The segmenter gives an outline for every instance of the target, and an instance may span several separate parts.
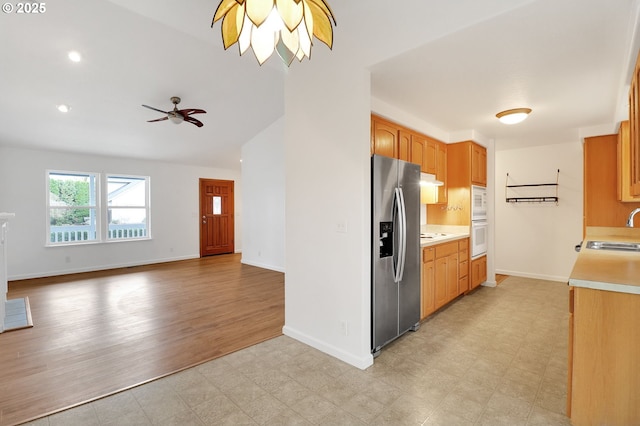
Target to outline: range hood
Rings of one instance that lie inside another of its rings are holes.
[[[420,185],[423,186],[441,186],[445,184],[441,181],[437,180],[435,174],[421,173],[420,176]]]

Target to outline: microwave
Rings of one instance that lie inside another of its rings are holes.
[[[472,186],[471,203],[471,221],[480,220],[487,220],[487,191],[485,187],[476,186]]]

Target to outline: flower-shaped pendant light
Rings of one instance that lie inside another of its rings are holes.
[[[305,57],[310,58],[313,35],[332,49],[333,37],[333,27],[335,19],[330,8],[324,0],[222,0],[215,13],[212,26],[222,18],[222,38],[225,49],[238,42],[240,55],[244,54],[251,46],[260,66],[276,51],[288,67],[295,57],[301,62]]]

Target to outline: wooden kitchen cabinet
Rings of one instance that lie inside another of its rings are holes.
[[[437,187],[438,193],[437,204],[446,204],[448,199],[447,174],[447,145],[443,143],[438,143],[436,146],[437,164],[436,175],[436,179],[444,183],[444,185]]]
[[[427,221],[432,224],[466,226],[471,226],[471,186],[480,182],[480,178],[473,180],[471,175],[475,169],[479,177],[484,172],[484,180],[486,185],[486,149],[471,141],[467,141],[446,145],[445,161],[446,165],[446,197],[443,203],[452,208],[444,208],[440,205],[427,205]],[[481,163],[473,167],[473,161]],[[474,157],[473,151],[477,151]]]
[[[635,67],[630,87],[629,98],[629,119],[630,157],[629,161],[630,179],[630,191],[632,196],[640,196],[640,56],[639,54]]]
[[[618,161],[618,135],[613,134],[585,138],[583,147],[584,165],[583,169],[584,177],[583,189],[584,193],[584,228],[592,226],[609,227],[624,227],[631,211],[640,206],[640,200],[624,202],[618,199],[618,174],[616,165]],[[635,226],[640,226],[640,215],[636,215]]]
[[[471,289],[475,289],[487,280],[487,259],[485,255],[480,257],[472,260],[471,263]]]
[[[371,114],[371,154],[381,155],[411,162],[420,165],[422,172],[436,175],[436,179],[445,184],[434,189],[437,193],[424,198],[429,204],[447,204],[447,144],[407,128],[376,115]]]
[[[578,287],[572,287],[570,291],[569,344],[569,357],[567,414],[574,426],[591,425],[640,425],[640,326],[640,295]]]
[[[423,256],[421,286],[421,319],[425,318],[460,295],[468,291],[469,287],[469,238],[424,247],[422,251]]]
[[[634,196],[632,192],[631,156],[630,135],[630,121],[622,121],[619,130],[617,137],[617,177],[618,181],[617,186],[617,197],[619,201],[626,202],[636,202],[640,201],[640,195]]]
[[[438,145],[442,143],[430,138],[426,138],[424,165],[425,167],[424,172],[427,173],[437,175],[437,157]]]
[[[393,158],[398,158],[399,154],[399,144],[398,140],[399,134],[399,128],[395,124],[376,116],[371,116],[371,153]]]
[[[458,267],[459,285],[459,293],[465,293],[470,290],[469,271],[470,266],[469,263],[469,239],[467,238],[459,241],[459,263]]]
[[[458,241],[440,244],[435,246],[435,308],[438,309],[459,295],[458,290]]]
[[[473,143],[471,145],[471,183],[475,185],[486,187],[487,185],[487,152],[486,148],[477,144]]]
[[[398,153],[397,158],[401,160],[415,163],[415,161],[412,161],[411,153],[412,145],[412,137],[411,133],[406,130],[399,128],[398,131]],[[422,163],[416,163],[421,164]]]
[[[423,248],[423,259],[421,283],[421,319],[425,318],[436,310],[435,299],[435,248],[432,246]]]

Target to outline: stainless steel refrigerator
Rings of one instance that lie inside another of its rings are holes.
[[[396,159],[373,155],[372,160],[372,324],[372,340],[371,349],[374,356],[378,355],[381,348],[409,330],[418,330],[420,317],[420,242],[419,238],[420,176],[420,166]]]

